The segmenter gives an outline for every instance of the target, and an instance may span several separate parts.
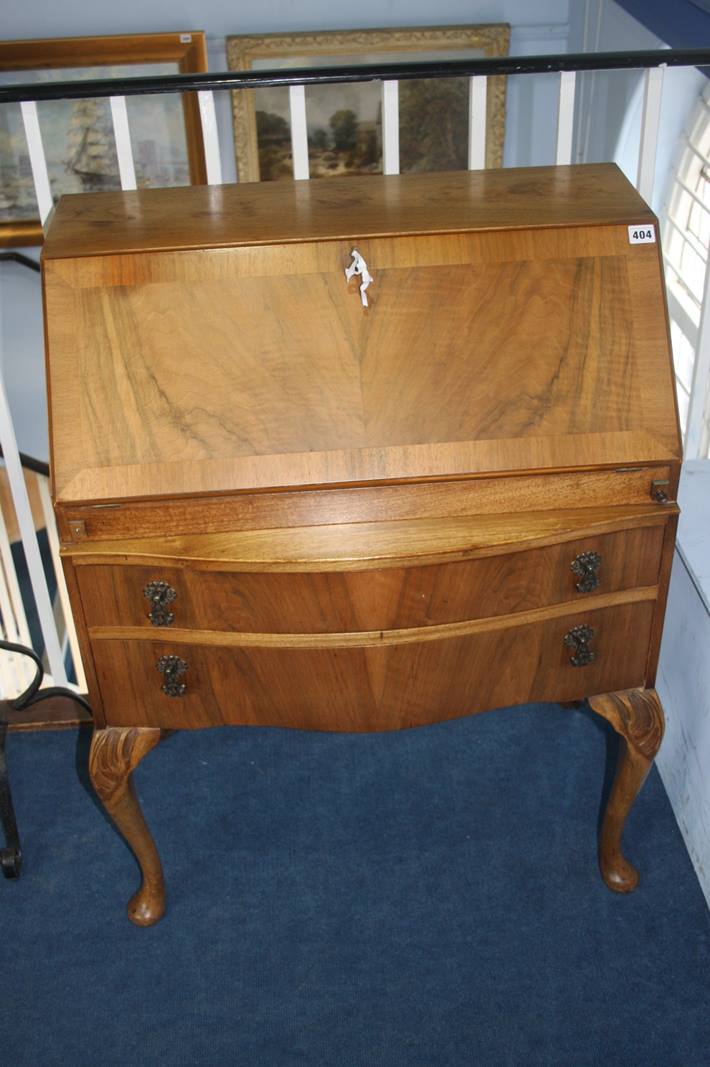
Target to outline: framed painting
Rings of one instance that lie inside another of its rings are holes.
[[[199,72],[207,71],[207,52],[204,32],[176,33],[6,41],[0,42],[0,80],[1,84]],[[39,101],[37,110],[54,201],[65,193],[121,189],[108,99]],[[138,187],[205,183],[206,177],[200,118],[196,95],[168,93],[126,98]],[[0,246],[21,246],[42,243],[42,234],[19,104],[0,105]]]
[[[394,62],[468,58],[507,55],[510,27],[500,24],[301,33],[227,37],[228,66],[232,70],[259,70]],[[310,86],[305,87],[310,176],[382,173],[381,89],[378,82]],[[428,170],[466,169],[469,111],[468,77],[446,79],[401,81],[399,88],[400,172]],[[288,87],[232,91],[234,135],[239,180],[272,180],[292,177]],[[486,167],[502,165],[505,118],[505,78],[498,76],[488,79]]]

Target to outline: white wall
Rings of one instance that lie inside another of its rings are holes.
[[[657,761],[660,772],[677,820],[709,905],[710,901],[710,563],[708,555],[708,532],[710,528],[710,462],[695,460],[684,468],[679,495],[682,512],[679,529],[679,544],[674,561],[660,660],[657,687],[666,713],[666,733]]]
[[[683,132],[687,127],[699,97],[707,83],[706,77],[695,68],[670,68],[665,71],[657,153],[656,178],[651,206],[657,214],[662,215],[667,200],[673,167],[676,161]],[[641,125],[644,82],[639,78],[627,106],[625,119],[619,132],[613,157],[630,180],[635,181],[638,163],[638,149]]]
[[[642,75],[634,71],[617,70],[585,73],[579,76],[576,118],[576,159],[581,162],[596,162],[614,159],[619,138],[627,110]],[[663,47],[663,43],[611,0],[577,0],[570,8],[569,51],[619,51],[623,52]]]
[[[636,180],[643,97],[643,74],[637,71],[588,72],[580,76],[576,116],[575,157],[580,163],[614,159],[632,182]],[[569,51],[627,51],[662,48],[666,45],[611,0],[585,0],[570,7]],[[656,212],[660,212],[665,199],[669,175],[687,117],[692,114],[695,102],[706,83],[706,77],[694,68],[669,68],[665,71],[657,156],[656,181],[652,206]]]
[[[1,262],[0,268],[0,363],[11,408],[20,450],[32,456],[46,460],[48,455],[48,439],[44,385],[44,345],[40,275],[14,262]]]
[[[282,32],[304,30],[497,22],[525,24],[567,23],[569,0],[538,0],[533,4],[520,0],[447,0],[436,6],[429,0],[367,0],[337,4],[324,0],[262,0],[258,3],[235,3],[230,0],[126,0],[119,4],[102,0],[87,4],[85,0],[25,0],[20,4],[4,5],[3,38],[67,36],[94,34],[156,32],[184,29],[201,29],[213,36],[243,33]]]
[[[710,907],[710,789],[708,775],[710,755],[710,615],[697,594],[691,577],[680,556],[675,556],[657,687],[666,714],[666,734],[657,759],[657,764],[677,821],[703,891]]]

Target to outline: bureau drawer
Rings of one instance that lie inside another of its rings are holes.
[[[592,535],[541,548],[512,551],[470,560],[417,566],[306,572],[223,572],[186,566],[82,565],[75,568],[88,626],[134,626],[272,633],[333,633],[420,627],[506,614],[623,590],[657,584],[664,526],[648,526],[601,535]]]
[[[481,620],[453,627],[417,629],[376,634],[274,636],[223,634],[221,644],[214,633],[150,633],[134,640],[94,639],[92,649],[108,724],[189,728],[225,724],[262,725],[348,731],[386,730],[425,724],[497,707],[539,700],[573,700],[597,693],[644,686],[654,600],[640,601],[568,614],[552,608],[553,615],[516,624],[510,620]]]

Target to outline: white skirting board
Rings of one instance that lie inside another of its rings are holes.
[[[693,567],[685,558],[691,554],[684,549],[684,525],[696,538],[701,535],[710,540],[710,527],[698,523],[705,501],[694,502],[687,491],[687,473],[679,495],[683,513],[679,535],[681,551],[676,551],[673,567],[657,682],[657,687],[666,715],[666,733],[656,761],[676,818],[705,896],[710,907],[710,612]]]

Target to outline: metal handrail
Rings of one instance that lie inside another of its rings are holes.
[[[49,477],[49,465],[45,462],[22,452],[19,452],[20,461],[23,468],[45,477]],[[4,454],[1,446],[0,449],[0,460],[4,459]]]
[[[695,49],[665,49],[622,52],[596,52],[522,56],[493,57],[419,62],[383,63],[316,68],[295,68],[278,70],[175,74],[145,77],[113,78],[0,86],[0,103],[62,99],[141,95],[174,91],[224,90],[303,85],[377,81],[449,78],[457,76],[487,76],[623,69],[647,69],[662,66],[693,66],[710,69],[710,48]]]
[[[21,253],[11,251],[0,253],[0,262],[15,262],[38,273],[42,272],[39,262]]]

